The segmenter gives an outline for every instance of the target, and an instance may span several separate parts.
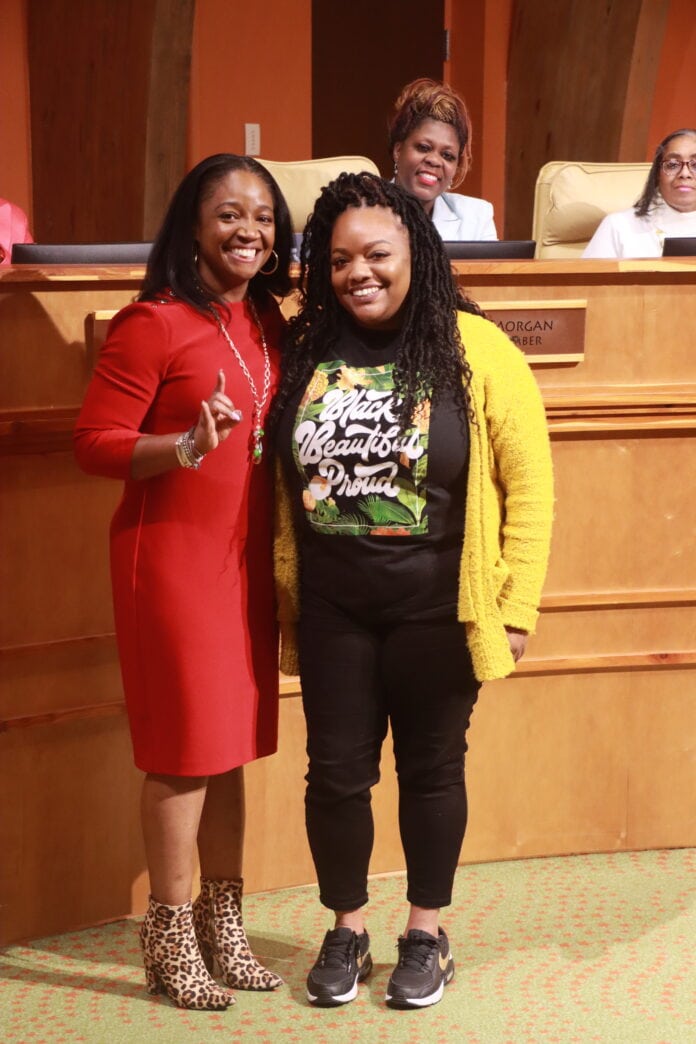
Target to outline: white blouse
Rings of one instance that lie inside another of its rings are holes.
[[[696,212],[681,212],[660,201],[643,217],[637,217],[633,208],[608,214],[599,225],[583,253],[584,258],[606,259],[617,258],[648,258],[661,256],[665,237],[696,237]]]

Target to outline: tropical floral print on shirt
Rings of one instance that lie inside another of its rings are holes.
[[[425,489],[430,421],[430,399],[422,400],[414,412],[411,427],[400,436],[395,412],[400,402],[394,395],[393,365],[351,367],[339,359],[317,365],[299,406],[293,430],[293,455],[303,481],[302,502],[310,525],[318,532],[330,534],[385,536],[407,536],[426,533],[428,529]]]

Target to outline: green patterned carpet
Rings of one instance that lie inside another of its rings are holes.
[[[340,1009],[312,1010],[304,999],[304,980],[330,918],[319,905],[314,887],[250,896],[245,902],[245,918],[253,947],[287,982],[276,994],[237,993],[237,1004],[224,1013],[179,1011],[163,998],[149,998],[145,990],[135,919],[9,948],[0,955],[0,1041],[4,1044],[41,1044],[45,1042],[196,1044],[231,1041],[298,1044],[453,1044],[589,1044],[695,1044],[696,1036],[696,849],[528,860],[462,867],[458,873],[454,905],[444,917],[458,969],[440,1004],[421,1011],[393,1012],[383,1005],[384,990],[395,956],[395,939],[402,927],[404,877],[394,876],[372,881],[369,924],[375,968],[355,1002]]]

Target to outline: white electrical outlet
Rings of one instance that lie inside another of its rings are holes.
[[[260,144],[260,125],[256,123],[245,123],[245,154],[252,156],[259,156],[261,151]]]

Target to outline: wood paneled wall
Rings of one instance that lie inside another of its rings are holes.
[[[416,0],[354,0],[349,4],[335,4],[312,0],[312,81],[313,85],[312,152],[315,157],[351,154],[366,155],[376,163],[385,177],[391,177],[393,166],[387,143],[387,125],[397,96],[405,84],[419,76],[442,79],[444,58],[444,0],[432,0],[425,5]]]
[[[189,76],[194,0],[72,0],[67,8],[63,0],[28,0],[28,46],[31,106],[34,239],[45,242],[121,241],[150,239],[158,226],[171,193],[185,171]]]
[[[189,93],[195,0],[155,0],[149,68],[146,133],[144,152],[144,194],[141,238],[147,240],[154,238],[173,192],[187,169],[187,145],[189,118]]]
[[[587,300],[585,352],[581,363],[537,368],[549,418],[556,473],[557,508],[553,550],[538,633],[515,677],[485,686],[473,718],[468,759],[470,820],[463,861],[696,844],[696,700],[694,488],[688,477],[696,473],[696,390],[689,339],[672,334],[676,314],[683,329],[696,324],[696,263],[658,262],[530,262],[457,265],[462,283],[481,301]],[[0,828],[0,944],[143,910],[148,886],[138,824],[139,775],[132,764],[113,629],[108,568],[108,523],[119,494],[119,484],[82,475],[71,457],[71,429],[90,372],[84,332],[87,313],[122,306],[134,295],[142,272],[93,270],[40,272],[12,269],[0,273],[0,322],[11,350],[0,355],[0,450],[4,475],[0,493],[0,790],[4,797]],[[304,831],[305,734],[297,679],[283,681],[279,754],[247,767],[248,820],[245,876],[250,892],[311,882],[314,876]],[[391,758],[385,753],[382,781],[375,791],[376,837],[372,873],[402,869]]]
[[[512,239],[530,236],[534,184],[540,168],[549,160],[622,161],[645,160],[656,79],[670,0],[584,0],[580,3],[539,0],[515,0],[510,40],[507,121],[506,172],[506,235]]]

